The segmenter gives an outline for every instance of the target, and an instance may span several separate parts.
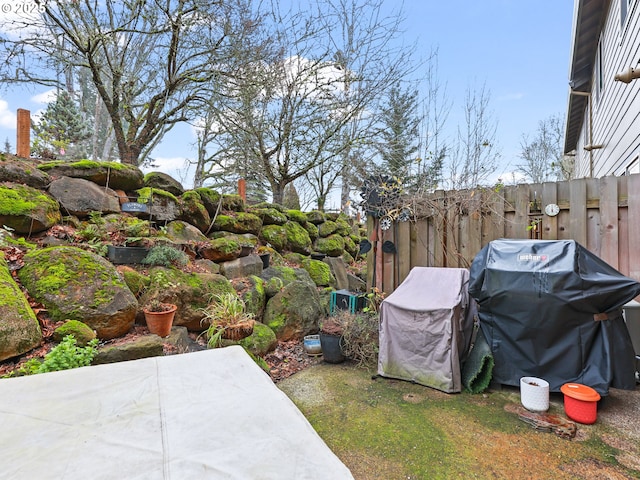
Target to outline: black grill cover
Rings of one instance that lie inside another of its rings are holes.
[[[551,391],[557,392],[564,383],[575,382],[590,386],[602,395],[607,395],[609,387],[631,390],[635,389],[634,356],[633,346],[623,319],[621,307],[640,293],[640,284],[622,274],[574,241],[518,240],[496,240],[484,247],[474,259],[470,271],[469,294],[479,302],[480,325],[493,353],[495,364],[492,379],[500,384],[518,386],[521,376],[534,376],[548,380]]]

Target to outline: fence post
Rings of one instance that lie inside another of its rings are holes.
[[[30,158],[30,111],[23,109],[17,109],[17,132],[16,153],[17,157]]]
[[[245,202],[246,202],[246,181],[243,177],[238,180],[238,193]]]

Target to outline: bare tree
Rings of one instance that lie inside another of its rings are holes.
[[[416,191],[430,191],[438,187],[442,179],[443,168],[450,149],[449,143],[444,135],[444,130],[447,124],[452,104],[447,95],[446,85],[440,82],[438,71],[438,50],[432,50],[426,65],[426,72],[423,80],[421,126],[419,157],[417,161],[414,176],[415,180],[413,187]]]
[[[235,69],[236,76],[224,78],[209,108],[214,116],[211,123],[217,133],[209,138],[207,159],[201,167],[206,176],[215,174],[223,166],[236,174],[251,175],[258,184],[261,179],[268,184],[275,202],[281,202],[286,185],[303,178],[313,186],[319,208],[323,208],[324,201],[341,179],[345,182],[345,172],[355,162],[360,149],[373,135],[373,130],[366,128],[373,120],[378,100],[387,87],[409,69],[408,50],[393,50],[386,45],[398,32],[396,19],[381,19],[382,0],[348,1],[319,0],[305,10],[281,12],[276,2],[260,16],[262,22],[245,42],[259,44],[260,57],[247,60],[246,56],[256,49],[242,48],[246,60]]]
[[[464,112],[464,124],[458,127],[457,141],[451,153],[450,172],[449,184],[454,189],[472,188],[486,183],[489,179],[490,175],[494,174],[498,166],[499,150],[496,144],[497,123],[489,109],[490,93],[483,84],[480,90],[468,88],[465,95]]]
[[[228,73],[228,39],[235,35],[235,31],[251,24],[247,0],[222,1],[188,0],[121,0],[52,2],[38,1],[42,14],[11,18],[3,23],[4,31],[9,31],[1,40],[3,48],[0,58],[0,78],[6,82],[26,82],[57,86],[72,79],[67,73],[60,79],[58,66],[63,65],[66,73],[73,69],[87,69],[110,117],[114,136],[122,162],[137,165],[141,163],[164,134],[177,123],[188,120],[194,105],[201,102],[217,78]]]
[[[525,162],[517,166],[518,170],[524,174],[534,183],[540,183],[554,179],[561,180],[566,179],[569,173],[566,167],[566,161],[563,156],[564,119],[558,113],[540,121],[532,139],[523,134],[520,144],[521,149],[520,158]]]

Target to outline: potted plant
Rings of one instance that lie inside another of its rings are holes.
[[[325,318],[321,323],[319,337],[324,361],[331,363],[340,363],[344,361],[345,357],[343,351],[343,328],[339,321],[337,316]]]
[[[176,304],[165,303],[161,302],[157,299],[152,299],[148,304],[143,307],[143,311],[149,332],[164,338],[169,335],[177,308]]]
[[[212,296],[208,306],[202,309],[204,315],[201,321],[201,325],[207,325],[207,329],[205,333],[207,337],[207,343],[209,348],[215,348],[221,346],[223,339],[238,341],[252,334],[255,322],[253,314],[245,311],[245,304],[243,300],[234,293],[224,293]]]

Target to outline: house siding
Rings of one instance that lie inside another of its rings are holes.
[[[591,152],[593,159],[593,177],[601,177],[612,174],[623,175],[627,168],[640,155],[640,78],[628,84],[613,80],[616,74],[627,70],[630,65],[639,69],[640,51],[640,0],[634,0],[629,9],[625,25],[621,27],[620,16],[620,0],[615,0],[610,3],[601,34],[602,48],[603,87],[601,92],[597,93],[596,71],[597,65],[595,61],[592,76],[593,137],[592,141],[594,145],[603,145],[603,149],[596,149]],[[589,119],[589,112],[587,108],[583,117],[583,125],[576,147],[575,167],[574,176],[578,178],[590,176],[590,153],[583,148],[590,142],[588,129]]]

